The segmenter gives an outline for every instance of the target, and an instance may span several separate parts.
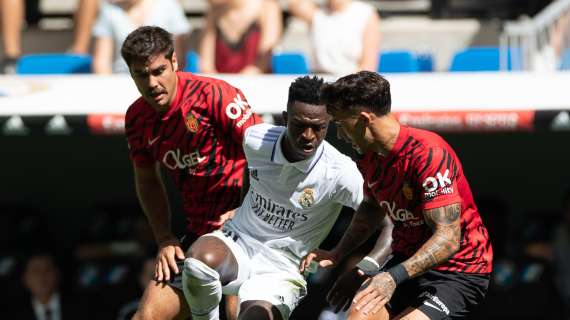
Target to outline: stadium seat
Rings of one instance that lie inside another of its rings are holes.
[[[501,69],[500,63],[501,55],[500,47],[471,47],[459,51],[454,54],[449,70],[453,72],[486,71],[500,71]],[[522,57],[522,51],[518,48],[509,48],[507,52],[507,70],[513,70],[513,61],[521,61]]]
[[[562,70],[570,70],[570,49],[566,49],[563,53],[562,55],[560,64],[559,69]]]
[[[197,73],[200,71],[199,68],[199,55],[194,51],[189,51],[186,56],[186,66],[184,70],[185,71],[193,73]]]
[[[411,72],[417,72],[420,70],[418,60],[415,53],[407,50],[396,50],[394,51],[384,51],[380,53],[379,57],[380,61],[378,67],[378,73],[388,73]]]
[[[272,72],[275,74],[307,74],[309,71],[308,63],[303,53],[297,52],[283,52],[279,53],[273,54],[271,62],[272,66]]]
[[[30,54],[22,56],[18,61],[16,68],[16,74],[70,74],[91,73],[92,57],[89,55],[82,55],[63,53],[43,53],[41,54]]]
[[[432,72],[434,69],[434,59],[431,53],[418,53],[416,56],[418,63],[418,67],[420,72]]]

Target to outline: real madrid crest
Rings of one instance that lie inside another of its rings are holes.
[[[315,199],[315,193],[314,189],[310,188],[305,188],[299,199],[299,202],[302,207],[306,209],[307,208],[311,207],[314,203]]]
[[[186,126],[189,132],[195,133],[198,131],[199,123],[198,119],[192,114],[191,113],[187,115],[186,120]]]
[[[409,184],[408,182],[404,182],[402,189],[402,192],[406,199],[411,200],[412,200],[413,196],[413,190]]]

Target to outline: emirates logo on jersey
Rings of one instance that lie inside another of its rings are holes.
[[[305,188],[299,199],[299,202],[302,207],[306,209],[307,208],[311,207],[314,203],[315,199],[314,193],[315,193],[314,189],[310,188]]]
[[[186,126],[189,132],[196,133],[198,130],[199,126],[199,122],[197,118],[192,114],[189,114],[186,118]]]

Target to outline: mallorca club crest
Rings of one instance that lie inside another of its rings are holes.
[[[315,198],[315,193],[314,189],[310,188],[305,188],[299,199],[299,202],[301,206],[305,209],[310,207],[314,204]]]
[[[196,133],[198,130],[199,126],[199,122],[197,118],[192,114],[191,113],[187,115],[186,120],[186,126],[189,132]]]
[[[413,197],[413,190],[409,183],[407,181],[403,183],[402,192],[405,197],[408,201],[411,201]]]

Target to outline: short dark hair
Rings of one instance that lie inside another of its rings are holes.
[[[174,46],[171,34],[162,28],[155,26],[142,26],[131,32],[124,41],[121,50],[121,55],[129,67],[135,62],[142,63],[147,62],[150,57],[160,54],[164,54],[171,61],[174,51]]]
[[[387,80],[376,72],[365,71],[361,71],[343,77],[332,83],[325,84],[321,91],[321,98],[327,106],[327,111],[330,113],[337,111],[346,111],[352,113],[361,109],[366,108],[380,116],[388,114],[391,110],[391,100],[390,85]]]
[[[320,98],[320,94],[324,81],[322,78],[315,76],[312,77],[308,76],[303,76],[295,79],[291,84],[289,88],[287,107],[293,105],[295,101],[297,101],[309,104],[316,105],[324,104]]]

